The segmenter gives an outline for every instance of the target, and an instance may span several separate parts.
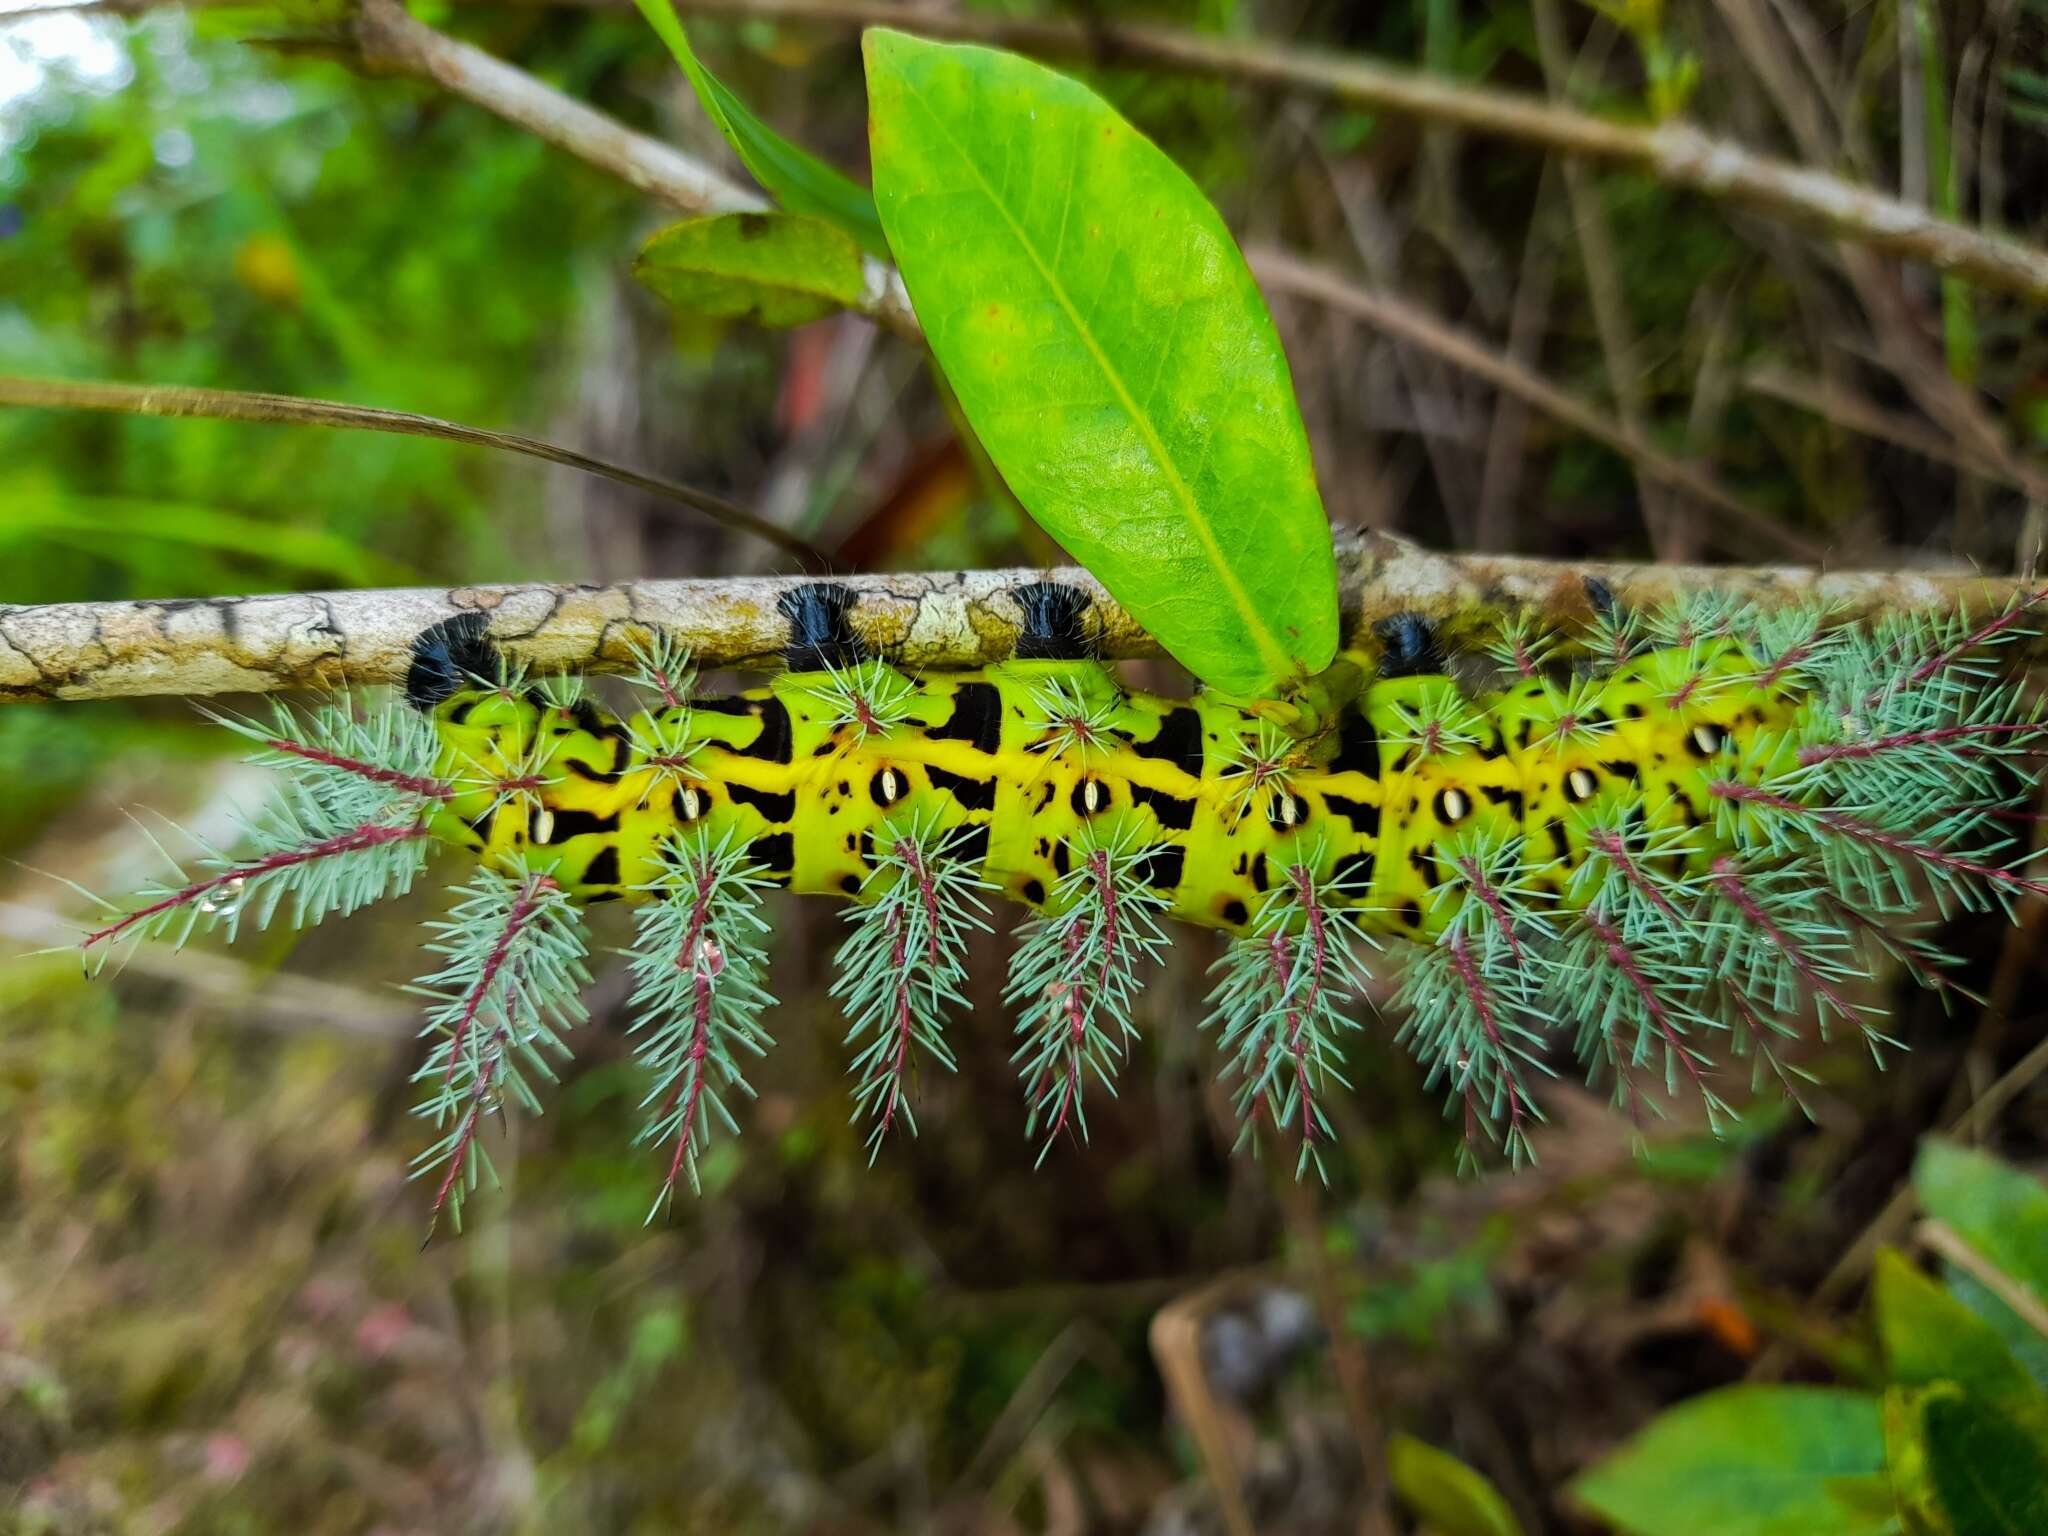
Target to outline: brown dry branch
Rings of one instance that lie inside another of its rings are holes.
[[[767,210],[772,205],[758,193],[742,188],[665,143],[633,131],[511,65],[416,20],[393,0],[360,0],[354,32],[364,63],[372,70],[412,77],[438,86],[690,215]],[[907,338],[922,338],[901,279],[893,267],[870,257],[864,259],[865,288],[855,309]]]
[[[1680,121],[1649,125],[1612,121],[1519,93],[1472,86],[1381,63],[1267,42],[1134,25],[1096,25],[936,10],[878,0],[685,0],[683,12],[849,27],[886,24],[934,38],[981,42],[1033,53],[1155,68],[1313,93],[1368,111],[1387,112],[1641,171],[1668,184],[1741,205],[2022,298],[2048,301],[2048,251],[1996,232],[1964,225],[1845,177],[1760,154]],[[609,165],[641,189],[694,213],[765,207],[764,203],[664,144],[636,135],[513,68],[412,19],[391,0],[362,0],[357,28],[359,46],[370,66],[429,80],[592,162]],[[908,310],[885,265],[874,263],[867,307],[887,324],[899,324]],[[50,9],[135,13],[180,0],[81,0],[12,14],[44,14]],[[579,0],[590,8],[624,8],[629,0]]]
[[[2048,301],[2048,253],[2016,239],[1948,221],[1895,197],[1838,176],[1766,156],[1682,122],[1643,125],[1611,121],[1524,95],[1436,78],[1385,64],[1239,37],[1215,37],[1161,27],[1083,24],[940,10],[882,0],[684,0],[683,12],[853,27],[887,25],[934,38],[980,42],[1032,53],[1142,66],[1310,92],[1370,111],[1388,112],[1643,171],[1669,184],[1813,227],[1996,289]]]
[[[697,511],[719,524],[752,535],[823,569],[831,561],[815,546],[736,503],[663,477],[645,474],[545,441],[407,412],[304,397],[180,386],[0,376],[0,406],[98,411],[168,418],[199,418],[370,431],[431,438],[516,453],[609,478]]]
[[[1911,416],[1886,409],[1866,397],[1824,381],[1804,379],[1781,368],[1766,366],[1751,370],[1741,379],[1743,389],[1817,415],[1848,431],[2020,490],[2030,501],[2048,501],[2048,473],[2026,460],[1993,460],[1973,451],[1970,445]]]
[[[1254,248],[1248,255],[1255,274],[1267,291],[1309,299],[1353,317],[1398,340],[1422,348],[1628,458],[1644,480],[1676,489],[1721,515],[1730,530],[1782,552],[1808,560],[1820,560],[1825,547],[1741,501],[1702,470],[1666,454],[1644,436],[1480,340],[1391,295],[1369,291],[1331,271],[1279,250]]]
[[[186,696],[390,683],[403,679],[413,637],[434,622],[471,609],[493,615],[492,632],[512,655],[541,669],[617,670],[630,665],[629,644],[658,628],[687,646],[706,667],[773,665],[787,634],[776,601],[807,578],[778,576],[709,580],[653,580],[594,585],[544,583],[0,607],[0,701]],[[1844,621],[1888,611],[1968,609],[1980,613],[2008,602],[2020,588],[2016,578],[1910,572],[1829,572],[1798,568],[1653,565],[1437,554],[1383,533],[1345,534],[1337,548],[1347,634],[1363,639],[1372,623],[1397,613],[1417,613],[1437,623],[1452,646],[1474,645],[1513,617],[1567,630],[1591,616],[1582,580],[1599,577],[1627,604],[1646,606],[1700,590],[1732,593],[1767,605],[1816,600],[1830,604]],[[985,666],[1010,655],[1021,619],[1013,594],[1018,585],[1050,576],[1091,592],[1103,654],[1113,658],[1157,656],[1158,647],[1085,571],[1063,569],[881,574],[843,578],[859,599],[851,620],[862,641],[907,669]]]
[[[1920,1222],[1915,1230],[1916,1239],[1923,1246],[1967,1274],[1994,1294],[2043,1339],[2048,1341],[2048,1311],[2029,1289],[1997,1266],[1945,1223],[1931,1219]]]
[[[757,210],[768,205],[667,145],[639,134],[510,65],[418,22],[390,0],[362,0],[356,26],[358,45],[370,66],[434,83],[688,213]],[[1291,291],[1351,314],[1476,376],[1625,455],[1646,481],[1676,489],[1726,517],[1729,528],[1800,559],[1818,560],[1823,548],[1745,505],[1698,469],[1663,454],[1643,437],[1480,342],[1391,298],[1376,295],[1280,252],[1265,252],[1253,259],[1254,271],[1270,290]],[[866,288],[856,310],[905,338],[922,341],[921,328],[896,269],[868,258]],[[1426,81],[1430,90],[1492,101],[1492,95]]]

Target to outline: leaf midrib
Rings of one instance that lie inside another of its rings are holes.
[[[922,92],[905,79],[902,88],[953,147],[990,204],[1012,232],[1134,423],[1181,503],[1200,542],[1275,680],[1284,679],[1294,668],[1293,658],[1256,614],[1248,594],[1225,559],[1210,524],[1146,412],[1142,410],[1075,307],[1064,286],[1047,265],[1022,226],[1012,217],[979,165],[942,116],[926,104]]]

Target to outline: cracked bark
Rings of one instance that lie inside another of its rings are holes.
[[[541,669],[621,670],[633,637],[657,627],[689,645],[703,667],[773,667],[787,631],[775,601],[808,577],[757,577],[722,580],[648,580],[604,585],[534,584],[0,607],[0,702],[206,695],[392,683],[403,678],[412,640],[424,627],[468,609],[492,613],[492,632],[510,654]],[[1600,576],[1625,604],[1647,606],[1684,593],[1715,589],[1771,604],[1817,599],[1832,603],[1846,621],[1889,611],[1966,608],[1983,614],[2026,589],[2016,578],[1913,572],[1822,572],[1799,568],[1644,565],[1437,554],[1381,533],[1340,536],[1338,558],[1346,636],[1367,638],[1372,622],[1403,611],[1436,620],[1452,647],[1476,643],[1513,615],[1565,629],[1591,616],[1581,580]],[[1086,572],[1069,569],[887,574],[843,578],[859,597],[851,623],[870,648],[908,669],[979,667],[1009,656],[1020,618],[1011,590],[1048,574],[1092,593],[1103,655],[1120,658],[1161,655],[1156,645]]]

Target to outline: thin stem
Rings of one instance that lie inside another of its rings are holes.
[[[1466,84],[1377,62],[1240,37],[1215,37],[1159,27],[1033,20],[870,0],[690,0],[681,10],[852,27],[890,25],[927,36],[971,40],[1055,56],[1104,59],[1323,95],[1360,109],[1404,115],[1552,151],[1637,168],[1671,185],[1799,223],[2021,297],[2048,299],[2048,253],[2015,238],[1943,219],[1898,198],[1821,170],[1765,156],[1682,122],[1645,125],[1618,122],[1496,87]]]
[[[1732,549],[1756,547],[1756,541],[1808,560],[1823,559],[1827,549],[1745,503],[1699,469],[1664,453],[1644,434],[1555,385],[1487,343],[1394,296],[1368,290],[1336,272],[1275,248],[1252,248],[1247,256],[1267,292],[1308,298],[1412,346],[1421,347],[1628,459],[1647,480],[1674,488],[1721,514],[1730,528],[1743,534],[1741,541],[1721,540]]]
[[[320,399],[266,393],[177,386],[0,376],[0,406],[94,411],[171,418],[200,418],[378,432],[437,439],[523,455],[611,479],[691,509],[722,525],[752,535],[829,571],[831,559],[810,543],[737,504],[664,477],[649,475],[538,439],[466,425],[421,414]]]

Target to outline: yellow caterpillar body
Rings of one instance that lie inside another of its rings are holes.
[[[436,812],[433,831],[497,867],[548,874],[582,901],[640,900],[679,828],[739,839],[767,876],[798,892],[860,897],[871,888],[877,836],[908,825],[952,831],[947,848],[1007,897],[1043,909],[1078,856],[1111,835],[1145,851],[1145,880],[1184,922],[1246,933],[1280,871],[1300,865],[1331,884],[1368,930],[1421,939],[1440,933],[1462,896],[1446,890],[1446,834],[1456,830],[1523,838],[1530,884],[1566,898],[1571,872],[1586,854],[1586,811],[1619,805],[1643,829],[1698,828],[1677,859],[1700,870],[1716,850],[1708,774],[1771,770],[1800,700],[1795,690],[1757,685],[1758,663],[1733,639],[1641,654],[1561,704],[1559,685],[1538,678],[1466,701],[1452,678],[1438,673],[1371,680],[1333,710],[1326,726],[1273,756],[1261,710],[1207,695],[1185,701],[1126,690],[1095,660],[1014,660],[976,671],[910,678],[875,661],[779,674],[768,687],[622,719],[586,699],[562,709],[536,691],[465,687],[433,704],[448,776],[473,784]],[[536,782],[527,794],[504,793],[523,771]]]

